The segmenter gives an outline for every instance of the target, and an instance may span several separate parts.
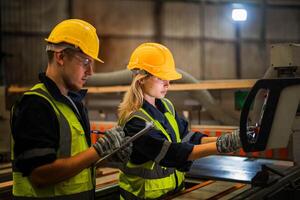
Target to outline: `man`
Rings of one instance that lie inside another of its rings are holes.
[[[46,49],[48,56],[48,65],[45,73],[39,75],[40,82],[24,94],[12,109],[11,126],[13,138],[12,152],[13,168],[13,199],[93,199],[95,183],[93,164],[100,158],[119,148],[124,140],[124,133],[117,129],[111,129],[91,147],[89,122],[87,112],[81,101],[87,93],[82,88],[89,76],[93,74],[94,60],[104,62],[98,58],[99,46],[99,40],[94,27],[85,21],[77,19],[70,19],[61,22],[54,28],[47,39]],[[121,159],[126,159],[129,155],[125,149],[121,151],[119,155]]]

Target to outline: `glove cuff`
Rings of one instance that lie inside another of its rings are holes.
[[[216,146],[218,153],[224,153],[225,149],[221,147],[223,146],[222,143],[222,136],[219,136],[216,141]]]
[[[92,145],[93,147],[96,151],[101,158],[103,155],[103,150],[101,146],[102,145],[100,145],[96,143]]]

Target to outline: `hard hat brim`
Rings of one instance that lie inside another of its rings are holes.
[[[170,73],[163,73],[153,74],[153,75],[158,77],[159,78],[163,80],[169,80],[169,81],[173,80],[177,80],[182,78],[182,74],[181,74],[176,71],[174,71]]]
[[[98,58],[94,58],[95,60],[101,63],[104,63],[104,61]]]

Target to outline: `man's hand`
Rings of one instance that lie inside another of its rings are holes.
[[[118,167],[120,163],[123,164],[127,163],[129,161],[131,153],[132,153],[132,143],[130,143],[120,150],[111,156],[106,160],[110,163],[111,163],[111,167],[115,166]],[[125,137],[123,141],[123,143],[127,141],[130,137]]]
[[[125,134],[122,128],[118,126],[117,126],[107,130],[106,129],[104,136],[99,138],[98,140],[93,146],[96,150],[101,158],[111,153],[116,149],[121,147],[120,146],[129,138],[124,136],[126,135]],[[129,145],[119,151],[114,155],[112,155],[112,160],[121,162],[125,162],[129,159],[131,152],[131,145]]]

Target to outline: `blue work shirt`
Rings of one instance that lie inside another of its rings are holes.
[[[167,111],[160,99],[156,99],[155,103],[157,107],[155,107],[145,100],[144,101],[142,107],[146,112],[160,123],[169,134],[171,138],[172,142],[168,150],[163,159],[158,163],[162,166],[167,167],[177,168],[178,170],[185,171],[189,170],[191,163],[192,162],[187,160],[189,155],[193,150],[193,146],[201,143],[201,139],[207,135],[198,132],[193,135],[188,142],[177,143],[176,140],[175,133],[164,114]],[[146,134],[139,138],[133,142],[133,150],[131,155],[130,160],[133,164],[141,164],[151,160],[154,161],[157,156],[160,152],[163,146],[164,141],[168,139],[165,136],[160,130],[152,129]],[[135,134],[141,130],[145,127],[145,121],[139,118],[135,117],[127,122],[124,128],[125,133],[127,136],[131,136]],[[178,125],[180,137],[181,139],[189,133],[188,128],[188,122],[182,118],[179,117],[176,112],[175,117]]]

